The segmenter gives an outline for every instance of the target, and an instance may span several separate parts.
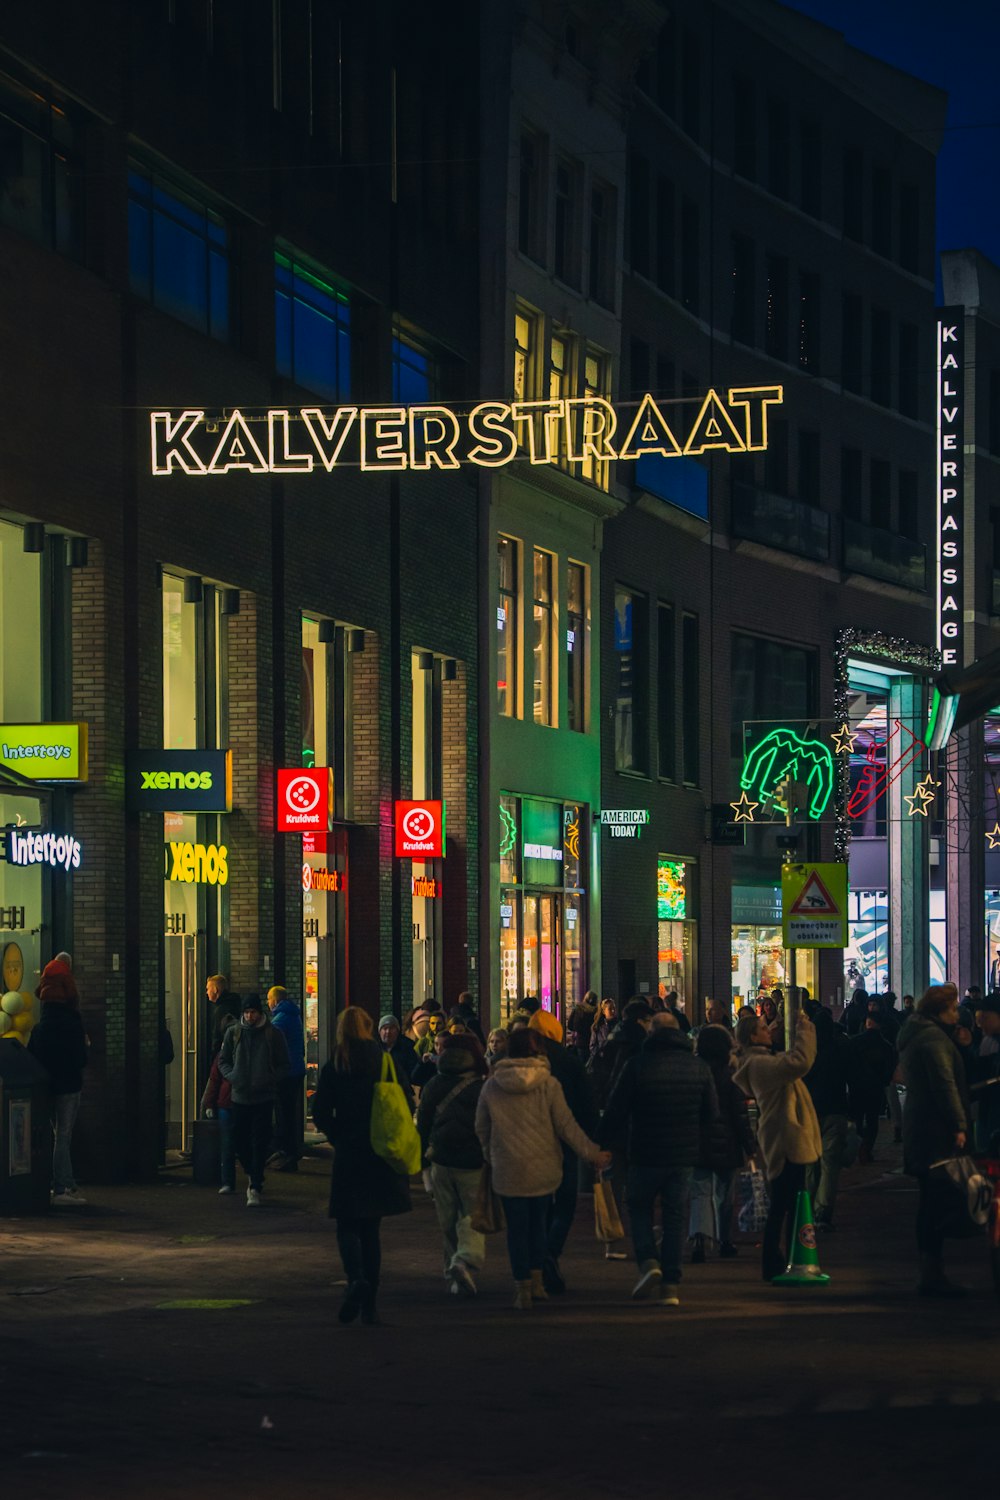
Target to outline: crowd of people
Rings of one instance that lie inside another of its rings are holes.
[[[634,997],[623,1006],[590,993],[570,1011],[566,1024],[530,997],[501,1026],[484,1034],[470,993],[448,1011],[431,999],[399,1018],[350,1006],[339,1015],[332,1055],[320,1072],[312,1103],[313,1124],[334,1147],[329,1206],[347,1282],[340,1318],[377,1322],[382,1220],[410,1209],[411,1175],[379,1150],[370,1125],[376,1088],[399,1088],[407,1129],[415,1128],[423,1187],[434,1201],[447,1291],[457,1297],[475,1297],[489,1232],[504,1225],[517,1311],[567,1290],[561,1260],[588,1172],[608,1210],[604,1252],[609,1259],[636,1259],[633,1297],[678,1306],[684,1262],[736,1256],[736,1218],[758,1199],[754,1176],[767,1183],[760,1272],[767,1282],[787,1270],[799,1194],[810,1193],[818,1231],[834,1230],[839,1174],[854,1160],[874,1159],[883,1117],[920,1189],[916,1233],[922,1295],[961,1296],[943,1269],[946,1215],[932,1167],[968,1149],[995,1152],[1000,1138],[1000,1090],[981,1087],[1000,1075],[1000,993],[959,995],[955,985],[930,986],[920,1000],[855,991],[839,1019],[804,991],[763,993],[734,1014],[728,1003],[706,1001],[704,1020],[688,1017],[674,992]],[[235,1193],[237,1162],[247,1176],[246,1205],[260,1206],[266,1169],[295,1172],[303,1151],[305,1050],[301,1008],[281,986],[239,998],[218,974],[207,982],[214,1053],[201,1104],[203,1117],[218,1119],[221,1195]],[[49,1073],[53,1099],[53,1204],[81,1203],[69,1152],[88,1051],[69,954],[60,954],[44,969],[38,991],[42,1011],[28,1046]]]

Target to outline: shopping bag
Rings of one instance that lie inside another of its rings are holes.
[[[594,1182],[594,1194],[595,1234],[597,1239],[605,1243],[610,1243],[624,1239],[625,1233],[610,1182],[599,1176]]]
[[[492,1174],[490,1166],[487,1162],[482,1168],[474,1206],[469,1220],[471,1228],[479,1233],[487,1235],[502,1231],[507,1227],[502,1201],[494,1191],[492,1185]]]
[[[757,1169],[749,1169],[740,1173],[739,1184],[739,1198],[740,1206],[737,1219],[740,1232],[747,1234],[756,1234],[762,1232],[766,1223],[769,1205],[766,1181],[763,1173]]]
[[[397,1172],[404,1175],[414,1175],[421,1170],[421,1145],[419,1135],[414,1125],[404,1092],[399,1084],[393,1059],[385,1052],[382,1058],[381,1078],[374,1084],[370,1124],[370,1140],[373,1151]]]
[[[979,1169],[973,1158],[966,1154],[932,1163],[929,1170],[930,1189],[934,1197],[942,1228],[947,1237],[960,1238],[977,1236],[986,1225],[993,1196],[993,1189],[990,1181]]]

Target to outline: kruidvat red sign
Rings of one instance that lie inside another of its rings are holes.
[[[308,829],[327,830],[333,797],[333,773],[331,768],[291,768],[277,770],[277,804],[276,827],[279,832],[301,832]]]
[[[396,801],[395,806],[395,856],[423,859],[443,857],[445,850],[445,804],[440,801]]]

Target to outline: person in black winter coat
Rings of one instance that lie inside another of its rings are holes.
[[[856,988],[845,1008],[840,1020],[840,1025],[849,1037],[857,1036],[863,1029],[868,1014],[869,996],[867,991],[862,988]]]
[[[850,1093],[851,1115],[855,1122],[862,1142],[860,1156],[861,1161],[871,1161],[877,1135],[880,1115],[885,1101],[885,1091],[896,1069],[896,1050],[884,1035],[880,1020],[870,1013],[862,1031],[850,1040],[851,1056],[851,1082]]]
[[[411,1082],[418,1065],[418,1059],[415,1045],[412,1040],[403,1034],[399,1020],[394,1014],[388,1013],[380,1017],[378,1025],[379,1039],[384,1051],[389,1053],[396,1067],[397,1075],[402,1083],[404,1077]]]
[[[605,1107],[615,1082],[628,1061],[639,1052],[648,1035],[654,1012],[646,1000],[634,999],[625,1006],[621,1022],[602,1050],[592,1056],[587,1072],[596,1102],[601,1109]],[[626,1202],[627,1182],[626,1135],[624,1128],[619,1139],[608,1144],[612,1152],[611,1187],[625,1229],[627,1214]],[[605,1249],[606,1259],[627,1259],[624,1242],[607,1242]]]
[[[456,1006],[452,1014],[457,1014],[464,1022],[467,1028],[476,1038],[479,1042],[481,1047],[485,1049],[485,1038],[478,1013],[475,1006],[472,992],[464,991],[459,994]]]
[[[350,1005],[339,1015],[333,1056],[320,1073],[313,1105],[313,1120],[334,1147],[328,1214],[337,1221],[337,1244],[348,1283],[339,1314],[340,1322],[349,1323],[360,1314],[364,1323],[378,1322],[376,1306],[381,1266],[380,1230],[382,1218],[410,1211],[409,1178],[395,1171],[371,1146],[371,1120],[374,1084],[381,1078],[382,1050],[366,1010]],[[405,1093],[409,1087],[400,1079]]]
[[[739,1253],[731,1238],[735,1173],[744,1167],[754,1150],[754,1137],[750,1123],[746,1096],[734,1081],[732,1067],[733,1035],[721,1024],[700,1028],[694,1051],[710,1068],[719,1106],[719,1116],[703,1139],[692,1179],[689,1232],[692,1239],[692,1263],[704,1263],[706,1240],[718,1242],[720,1258],[730,1258]]]
[[[562,1044],[563,1028],[558,1019],[548,1011],[538,1009],[530,1018],[528,1028],[539,1036],[553,1076],[561,1086],[571,1112],[577,1124],[591,1140],[595,1138],[598,1114],[589,1078],[579,1058]],[[574,1220],[578,1193],[579,1166],[577,1154],[563,1141],[563,1176],[559,1187],[553,1195],[548,1215],[545,1259],[542,1267],[544,1288],[548,1293],[558,1295],[565,1291],[565,1282],[558,1264]]]
[[[664,1305],[678,1305],[690,1181],[701,1149],[702,1135],[718,1119],[718,1100],[708,1064],[694,1056],[690,1039],[682,1034],[669,1011],[654,1016],[651,1031],[640,1052],[624,1067],[610,1096],[598,1137],[601,1146],[619,1137],[623,1126],[627,1127],[628,1184],[627,1197],[635,1256],[641,1272],[632,1294],[635,1299],[647,1296],[661,1283]],[[653,1226],[656,1199],[661,1201],[662,1238],[658,1261]]]
[[[63,960],[53,960],[43,971],[38,993],[41,1003],[41,1018],[30,1034],[27,1049],[49,1074],[50,1112],[54,1138],[52,1167],[54,1207],[82,1206],[86,1201],[77,1190],[70,1152],[71,1140],[82,1097],[82,1074],[87,1062],[88,1047],[72,972]]]
[[[806,1009],[815,1026],[817,1047],[815,1062],[804,1080],[813,1102],[822,1137],[822,1154],[819,1160],[807,1167],[806,1184],[814,1206],[814,1222],[819,1227],[832,1228],[839,1176],[844,1160],[849,1114],[849,1084],[856,1057],[853,1046],[840,1027],[835,1024],[831,1012],[816,1002],[810,1002]]]
[[[421,1091],[416,1123],[421,1140],[425,1180],[429,1185],[443,1238],[444,1270],[452,1295],[476,1296],[477,1289],[473,1273],[481,1268],[485,1257],[485,1236],[472,1229],[470,1221],[479,1187],[483,1158],[475,1126],[476,1111],[486,1072],[482,1048],[474,1034],[443,1035],[437,1073]]]

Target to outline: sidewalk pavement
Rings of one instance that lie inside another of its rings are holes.
[[[915,1189],[898,1171],[898,1149],[889,1145],[874,1163],[846,1174],[836,1232],[819,1240],[829,1287],[779,1291],[760,1282],[759,1254],[745,1242],[738,1259],[685,1268],[680,1309],[630,1302],[634,1265],[604,1260],[585,1195],[563,1264],[570,1291],[527,1314],[514,1314],[504,1244],[492,1238],[475,1302],[447,1295],[433,1206],[415,1186],[413,1214],[384,1222],[383,1328],[341,1327],[336,1318],[343,1281],[326,1204],[329,1152],[305,1159],[298,1173],[269,1175],[261,1209],[246,1207],[243,1183],[232,1197],[194,1186],[185,1167],[143,1186],[83,1186],[89,1205],[36,1220],[0,1220],[0,1387],[6,1397],[0,1439],[5,1494],[36,1500],[51,1496],[194,1497],[328,1496],[333,1483],[353,1500],[530,1497],[625,1500],[687,1485],[705,1497],[842,1497],[929,1496],[954,1483],[959,1450],[962,1486],[992,1471],[991,1446],[974,1435],[1000,1414],[999,1314],[981,1241],[956,1244],[948,1262],[976,1294],[960,1304],[931,1304],[913,1296]]]

